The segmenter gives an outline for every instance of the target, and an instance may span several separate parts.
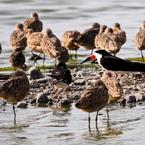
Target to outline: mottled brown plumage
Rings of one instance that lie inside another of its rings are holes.
[[[15,27],[15,30],[11,33],[9,41],[10,42],[10,46],[16,51],[22,51],[26,48],[27,44],[27,43],[24,31],[23,30],[23,24],[19,24],[21,23],[17,24]]]
[[[16,114],[14,105],[18,102],[23,100],[25,98],[29,91],[29,81],[26,74],[22,71],[18,70],[20,71],[16,71],[9,79],[4,82],[4,83],[0,88],[0,98],[2,98],[9,102],[13,104],[14,118],[14,123],[16,126]]]
[[[118,38],[118,40],[121,46],[124,44],[125,44],[126,40],[127,40],[126,36],[126,32],[122,30],[120,24],[118,23],[114,23],[113,28],[113,32]]]
[[[118,101],[121,97],[123,93],[123,90],[121,85],[119,81],[115,76],[116,75],[112,73],[114,72],[109,71],[105,71],[102,76],[101,80],[103,81],[106,86],[108,90],[109,98],[108,103],[113,103]]]
[[[10,63],[11,63],[13,67],[18,68],[26,69],[25,61],[25,57],[23,53],[21,52],[13,51],[10,57]]]
[[[80,109],[86,112],[90,113],[95,112],[97,111],[96,120],[96,129],[97,127],[97,120],[98,112],[106,106],[108,102],[109,97],[107,88],[106,87],[103,81],[101,80],[97,80],[96,84],[95,85],[90,87],[85,90],[84,91],[80,98],[76,103],[75,106]],[[90,124],[90,118],[88,118],[89,120],[89,124]],[[89,129],[90,129],[90,125],[89,125]]]
[[[114,33],[113,35],[113,31],[112,28],[108,28],[110,27],[106,28],[105,32],[100,35],[96,36],[95,40],[95,44],[97,48],[106,50],[107,51],[110,53],[114,54],[114,55],[120,51],[121,45],[119,41],[118,42],[118,38]]]
[[[142,51],[145,50],[145,26],[144,21],[141,26],[139,31],[137,33],[135,39],[135,44],[137,49],[141,51],[141,55],[144,62],[144,58],[143,53]]]
[[[34,33],[35,32],[41,32],[43,28],[43,23],[39,20],[39,16],[37,12],[33,12],[31,15],[31,17],[25,20],[24,23],[24,29],[26,33],[28,29],[32,29]]]
[[[62,39],[62,46],[63,46],[70,51],[70,55],[71,54],[71,50],[75,50],[76,52],[75,58],[77,58],[77,51],[79,48],[79,46],[74,42],[75,38],[79,36],[81,34],[77,31],[67,31],[63,34]]]
[[[41,40],[43,36],[43,33],[41,32],[33,32],[33,30],[31,29],[29,29],[27,35],[26,34],[27,39],[27,43],[28,49],[29,47],[32,51],[42,53],[43,52],[40,45],[41,45]]]
[[[100,29],[100,24],[96,23],[94,23],[91,28],[87,29],[79,36],[78,37],[75,42],[79,45],[84,47],[88,50],[93,50],[95,47],[94,41],[97,34],[99,33]]]

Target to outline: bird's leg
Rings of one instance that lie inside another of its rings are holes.
[[[57,62],[56,58],[55,56],[55,67],[56,69],[56,65],[57,63],[56,60]]]
[[[110,120],[109,115],[108,104],[106,107],[107,119],[107,123],[108,129],[110,127],[110,123],[109,120]]]
[[[72,57],[71,50],[69,50],[70,58],[72,61]]]
[[[43,67],[44,65],[46,57],[45,59],[45,53],[43,53]]]
[[[75,51],[75,60],[77,60],[77,48]]]
[[[94,50],[92,47],[91,52],[91,56],[93,54],[93,50]]]
[[[143,62],[144,60],[143,51],[141,49],[141,55]]]
[[[16,121],[16,113],[14,104],[13,103],[13,108],[14,118],[14,122],[15,128],[17,126]]]
[[[91,119],[90,116],[90,112],[88,115],[88,124],[89,132],[91,132],[91,127],[90,123]]]
[[[99,111],[97,111],[96,118],[95,117],[96,126],[96,130],[99,131],[98,128],[98,122],[97,124],[98,119],[98,115]]]

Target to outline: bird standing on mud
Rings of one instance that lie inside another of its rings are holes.
[[[27,75],[22,71],[19,70],[15,72],[9,79],[4,82],[4,83],[0,88],[0,98],[1,98],[5,100],[13,105],[14,119],[14,125],[16,125],[16,119],[15,104],[17,104],[17,102],[21,101],[28,95],[29,89],[29,81]]]

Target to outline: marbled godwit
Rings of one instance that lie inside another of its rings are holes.
[[[23,24],[19,24],[21,23],[17,24],[15,27],[15,30],[11,33],[9,41],[10,41],[10,44],[12,48],[16,51],[22,51],[26,48],[27,44],[27,43],[24,31],[23,30]]]
[[[63,51],[64,49],[61,45],[61,43],[59,39],[55,36],[51,30],[52,29],[47,29],[45,33],[44,34],[43,38],[41,40],[41,48],[44,54],[51,58],[55,58],[55,66],[56,64],[56,60],[60,55],[62,50]]]
[[[106,106],[108,102],[109,94],[108,96],[108,91],[103,81],[101,80],[97,80],[96,84],[94,85],[96,86],[92,86],[86,89],[83,93],[80,98],[75,104],[76,107],[83,110],[84,111],[89,113],[88,121],[89,123],[89,131],[91,131],[90,124],[90,113],[95,112],[97,111],[96,120],[96,129],[98,130],[97,122],[98,118],[98,112]],[[107,115],[109,120],[108,112],[107,110]]]
[[[43,35],[43,33],[41,32],[33,32],[33,30],[32,29],[28,29],[27,32],[26,36],[27,38],[27,43],[28,49],[29,47],[32,51],[32,56],[36,54],[33,54],[33,51],[36,52],[40,53],[41,55],[43,52],[41,48],[41,42]],[[45,58],[45,57],[44,55],[43,62],[44,64]]]
[[[29,29],[32,29],[34,33],[35,32],[41,32],[43,28],[43,23],[39,20],[39,16],[37,12],[33,12],[31,15],[31,17],[25,20],[24,23],[24,29],[27,34],[27,30]]]
[[[98,23],[93,23],[92,27],[88,29],[86,29],[81,35],[77,35],[79,36],[75,39],[75,42],[79,45],[84,47],[88,50],[91,50],[91,55],[93,52],[93,50],[95,47],[94,41],[97,34],[99,33],[100,29],[100,24]]]
[[[121,97],[123,93],[123,90],[121,85],[118,79],[114,77],[114,76],[113,72],[109,71],[105,71],[105,73],[104,71],[101,79],[104,83],[106,86],[108,90],[109,98],[108,102],[109,104],[112,103],[117,102]],[[115,75],[116,77],[116,74]]]
[[[5,83],[1,86],[0,91],[0,98],[2,98],[6,100],[10,103],[12,103],[13,107],[14,117],[14,123],[16,126],[16,119],[15,104],[20,101],[23,100],[28,93],[29,91],[29,81],[26,74],[22,71],[18,70],[20,71],[16,71],[7,81],[6,79]]]
[[[115,34],[118,38],[118,40],[121,46],[125,43],[127,39],[126,36],[126,32],[122,30],[120,24],[118,23],[114,23],[113,28],[113,34]]]
[[[72,59],[71,50],[75,50],[76,51],[75,55],[75,59],[77,59],[77,51],[79,48],[79,46],[74,42],[75,38],[79,36],[81,34],[77,31],[67,31],[63,34],[62,39],[62,46],[64,47],[70,51],[70,55]]]
[[[15,51],[13,51],[10,57],[10,61],[13,67],[18,68],[24,69],[24,71],[27,67],[25,63],[25,57],[22,52],[17,51],[19,52]]]
[[[144,21],[141,25],[139,32],[137,32],[135,39],[135,43],[137,50],[138,48],[141,52],[141,55],[143,62],[144,60],[143,52],[141,51],[145,50],[145,23]]]
[[[97,60],[99,65],[103,68],[102,69],[106,70],[115,71],[126,71],[130,72],[128,71],[135,72],[145,72],[145,64],[137,62],[133,62],[126,60],[120,58],[112,55],[108,52],[104,50],[98,50],[94,52],[95,53],[91,55],[81,62],[80,64],[84,63],[88,61],[95,61]]]
[[[105,32],[100,35],[96,36],[95,41],[96,48],[97,46],[99,49],[103,49],[111,53],[111,54],[115,54],[114,55],[118,52],[119,52],[119,51],[121,47],[119,40],[118,42],[118,37],[114,34],[113,33],[113,29],[108,27],[109,28],[106,28]]]

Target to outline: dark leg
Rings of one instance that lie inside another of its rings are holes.
[[[90,119],[90,114],[89,112],[88,119],[88,124],[89,132],[91,132],[91,128],[90,124],[91,118]]]
[[[14,104],[13,103],[13,107],[14,119],[14,125],[17,126],[16,123],[16,113]]]
[[[95,49],[92,49],[91,52],[91,54],[93,54],[93,50]]]
[[[143,62],[144,60],[144,58],[142,50],[141,51],[141,55]]]
[[[109,128],[110,126],[109,119],[110,121],[109,114],[108,105],[106,106],[107,118],[107,124]]]
[[[98,115],[99,111],[97,111],[96,118],[95,117],[96,125],[96,130],[99,131],[98,128],[98,122],[97,124],[98,119]]]
[[[77,48],[75,51],[75,60],[77,60]]]
[[[45,59],[45,53],[43,53],[43,65],[44,67]]]
[[[71,50],[69,50],[70,59],[72,59],[72,57]]]

